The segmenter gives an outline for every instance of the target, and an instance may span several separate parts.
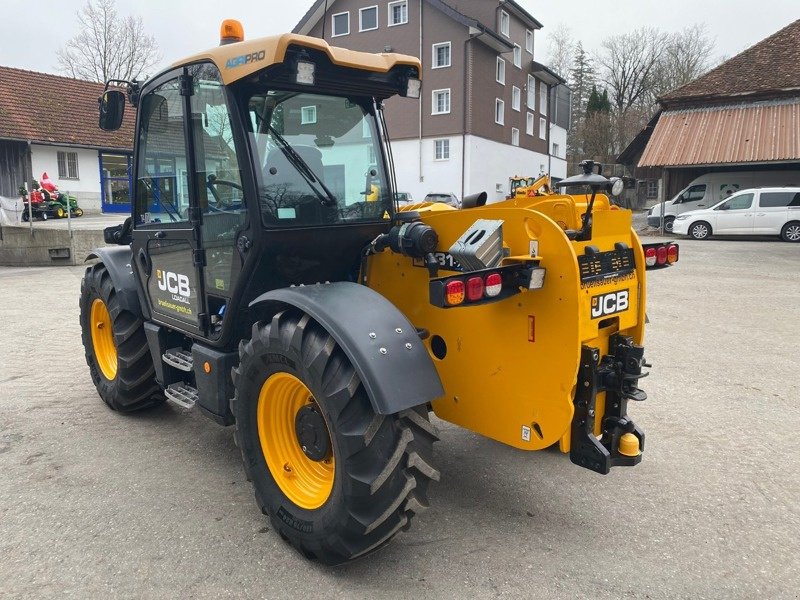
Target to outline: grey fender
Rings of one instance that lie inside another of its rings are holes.
[[[132,312],[138,316],[143,315],[138,289],[138,285],[132,269],[132,252],[129,246],[94,248],[85,260],[99,259],[107,269],[119,299],[121,307]]]
[[[350,282],[335,283],[276,289],[259,296],[251,302],[250,307],[259,305],[274,314],[290,306],[300,309],[324,327],[343,350],[352,363],[365,388],[374,410],[379,414],[393,414],[412,407],[428,403],[442,396],[444,392],[438,373],[416,329],[392,303],[370,288]]]

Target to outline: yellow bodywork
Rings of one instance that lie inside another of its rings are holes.
[[[409,65],[417,68],[418,73],[421,73],[421,63],[417,57],[395,53],[384,53],[380,54],[355,51],[343,48],[329,46],[326,41],[319,38],[287,33],[277,36],[266,37],[223,45],[185,58],[173,64],[171,68],[193,63],[207,61],[213,62],[219,70],[224,84],[227,85],[272,65],[283,62],[289,45],[297,45],[325,52],[333,64],[369,71],[385,73],[397,65]]]
[[[580,217],[585,210],[588,197],[550,194],[536,197],[519,197],[478,208],[456,210],[442,204],[416,204],[404,210],[418,210],[423,221],[435,229],[439,237],[438,251],[446,251],[478,219],[503,219],[503,236],[507,254],[502,265],[535,260],[547,271],[543,287],[491,303],[442,309],[428,303],[429,272],[409,258],[386,251],[371,257],[366,268],[366,283],[396,304],[417,327],[428,329],[431,335],[424,341],[436,365],[446,394],[432,403],[434,412],[441,418],[517,448],[535,451],[559,442],[562,451],[569,452],[573,402],[582,344],[597,347],[603,355],[607,354],[609,336],[620,331],[642,344],[645,315],[644,256],[640,241],[631,227],[631,213],[610,204],[607,197],[599,193],[594,203],[592,240],[581,242],[569,240],[564,229],[580,229]],[[634,249],[636,268],[633,274],[596,285],[582,284],[577,258],[589,244],[603,251],[613,250],[619,241]],[[629,309],[605,319],[591,317],[592,296],[624,289],[630,290]],[[435,335],[443,338],[448,352],[441,361],[433,355],[430,344]],[[594,433],[599,434],[604,410],[604,392],[597,396]]]

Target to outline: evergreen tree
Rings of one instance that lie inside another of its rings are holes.
[[[578,42],[575,49],[575,55],[573,61],[573,66],[569,74],[569,83],[572,93],[572,112],[573,122],[579,121],[586,112],[586,107],[590,91],[596,80],[596,74],[590,58],[584,49],[581,42]]]
[[[598,112],[602,110],[602,101],[600,96],[595,85],[593,85],[592,89],[587,102],[585,114],[587,118]]]

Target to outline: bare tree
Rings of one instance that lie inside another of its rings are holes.
[[[57,50],[57,58],[59,67],[70,76],[75,78],[102,82],[112,78],[128,80],[141,78],[147,70],[157,64],[161,57],[154,37],[146,34],[142,18],[131,15],[122,17],[117,14],[115,0],[88,0],[85,6],[76,13],[80,32],[68,41],[65,46]]]
[[[629,33],[616,35],[607,39],[602,43],[600,52],[596,60],[601,67],[601,77],[609,91],[611,101],[617,114],[623,114],[633,107],[652,103],[657,71],[667,45],[669,37],[666,33],[652,27],[644,27]]]
[[[660,96],[695,79],[707,71],[711,63],[711,58],[715,45],[714,41],[709,35],[706,24],[695,24],[669,36],[669,40],[657,69],[653,92],[656,97]]]
[[[565,79],[568,77],[574,56],[575,44],[569,26],[562,22],[547,33],[547,54],[546,65]]]

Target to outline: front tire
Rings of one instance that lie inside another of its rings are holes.
[[[351,362],[326,330],[307,315],[292,308],[275,316],[270,323],[255,323],[251,340],[240,343],[240,362],[233,375],[236,392],[231,407],[236,419],[236,441],[242,453],[246,474],[253,484],[258,507],[268,516],[277,532],[303,555],[333,566],[369,553],[386,544],[399,531],[408,527],[410,519],[428,506],[427,489],[431,480],[439,480],[439,472],[431,466],[432,444],[438,438],[423,406],[391,415],[377,415]],[[308,416],[310,420],[306,431],[299,423]]]
[[[704,240],[709,238],[711,234],[711,225],[703,221],[699,221],[691,225],[689,229],[689,235],[693,238],[697,240]]]
[[[664,222],[664,229],[665,233],[672,233],[675,219],[674,217],[665,217]]]
[[[781,239],[787,242],[797,243],[800,242],[800,222],[794,221],[785,224],[781,231]]]
[[[93,383],[104,402],[112,409],[121,412],[131,412],[154,406],[165,401],[161,390],[155,379],[155,371],[145,334],[142,319],[137,315],[122,308],[107,269],[101,262],[87,268],[81,284],[80,307],[80,322],[85,355]]]

